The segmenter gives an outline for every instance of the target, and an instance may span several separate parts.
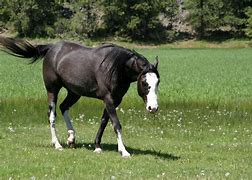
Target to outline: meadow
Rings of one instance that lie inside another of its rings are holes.
[[[252,75],[251,66],[252,48],[234,49],[229,48],[207,49],[177,49],[164,47],[154,48],[135,49],[151,61],[158,55],[160,60],[159,67],[161,79],[159,91],[159,112],[155,115],[146,113],[144,104],[137,94],[135,82],[131,87],[117,111],[123,128],[123,136],[127,150],[132,154],[131,158],[122,158],[117,151],[116,137],[110,124],[105,131],[102,142],[104,152],[98,155],[93,152],[93,142],[98,129],[103,107],[102,102],[94,99],[82,98],[71,110],[74,126],[77,132],[77,149],[68,149],[65,143],[67,135],[66,128],[62,116],[58,112],[57,128],[60,139],[65,148],[63,151],[56,151],[50,144],[50,132],[47,117],[47,103],[46,92],[43,85],[41,70],[41,62],[31,65],[26,61],[0,52],[0,179],[250,179],[252,175],[252,158],[251,154],[252,144]],[[63,99],[66,91],[62,90],[59,102]]]

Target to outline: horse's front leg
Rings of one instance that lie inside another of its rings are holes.
[[[111,96],[107,96],[104,101],[105,103],[107,112],[110,118],[116,134],[117,134],[118,150],[121,153],[122,157],[129,157],[130,155],[130,153],[128,153],[123,143],[122,136],[122,132],[121,125],[117,116],[116,110],[113,102],[114,102]]]

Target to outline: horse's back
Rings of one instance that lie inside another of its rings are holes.
[[[96,73],[99,68],[99,64],[100,60],[98,55],[94,53],[94,48],[87,47],[74,43],[62,41],[54,45],[54,46],[46,56],[44,60],[44,75],[45,83],[46,84],[54,83],[57,81],[63,83],[63,86],[79,95],[88,96],[96,96],[97,86]]]
[[[44,77],[46,86],[54,86],[55,83],[61,83],[65,87],[75,93],[82,96],[96,97],[101,98],[109,91],[113,91],[117,85],[117,79],[109,77],[115,74],[115,68],[122,68],[122,59],[126,59],[128,56],[123,48],[112,44],[104,44],[98,47],[92,48],[70,42],[63,41],[54,45],[54,46],[46,55],[44,61]],[[123,68],[116,72],[123,75]],[[109,81],[114,80],[113,83]]]

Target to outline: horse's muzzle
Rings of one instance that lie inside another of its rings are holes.
[[[156,113],[158,111],[158,107],[159,106],[155,107],[148,106],[147,111],[151,113]]]

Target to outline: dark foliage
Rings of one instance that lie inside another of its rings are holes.
[[[74,38],[82,39],[89,38],[107,37],[110,36],[122,38],[128,40],[153,41],[157,42],[168,41],[172,41],[178,39],[192,37],[195,35],[199,38],[208,38],[206,39],[216,38],[251,37],[251,19],[252,15],[251,10],[252,0],[235,0],[231,1],[227,0],[150,0],[148,1],[142,0],[62,0],[58,1],[54,0],[2,0],[0,3],[0,33],[7,30],[16,33],[22,37],[51,37]]]

